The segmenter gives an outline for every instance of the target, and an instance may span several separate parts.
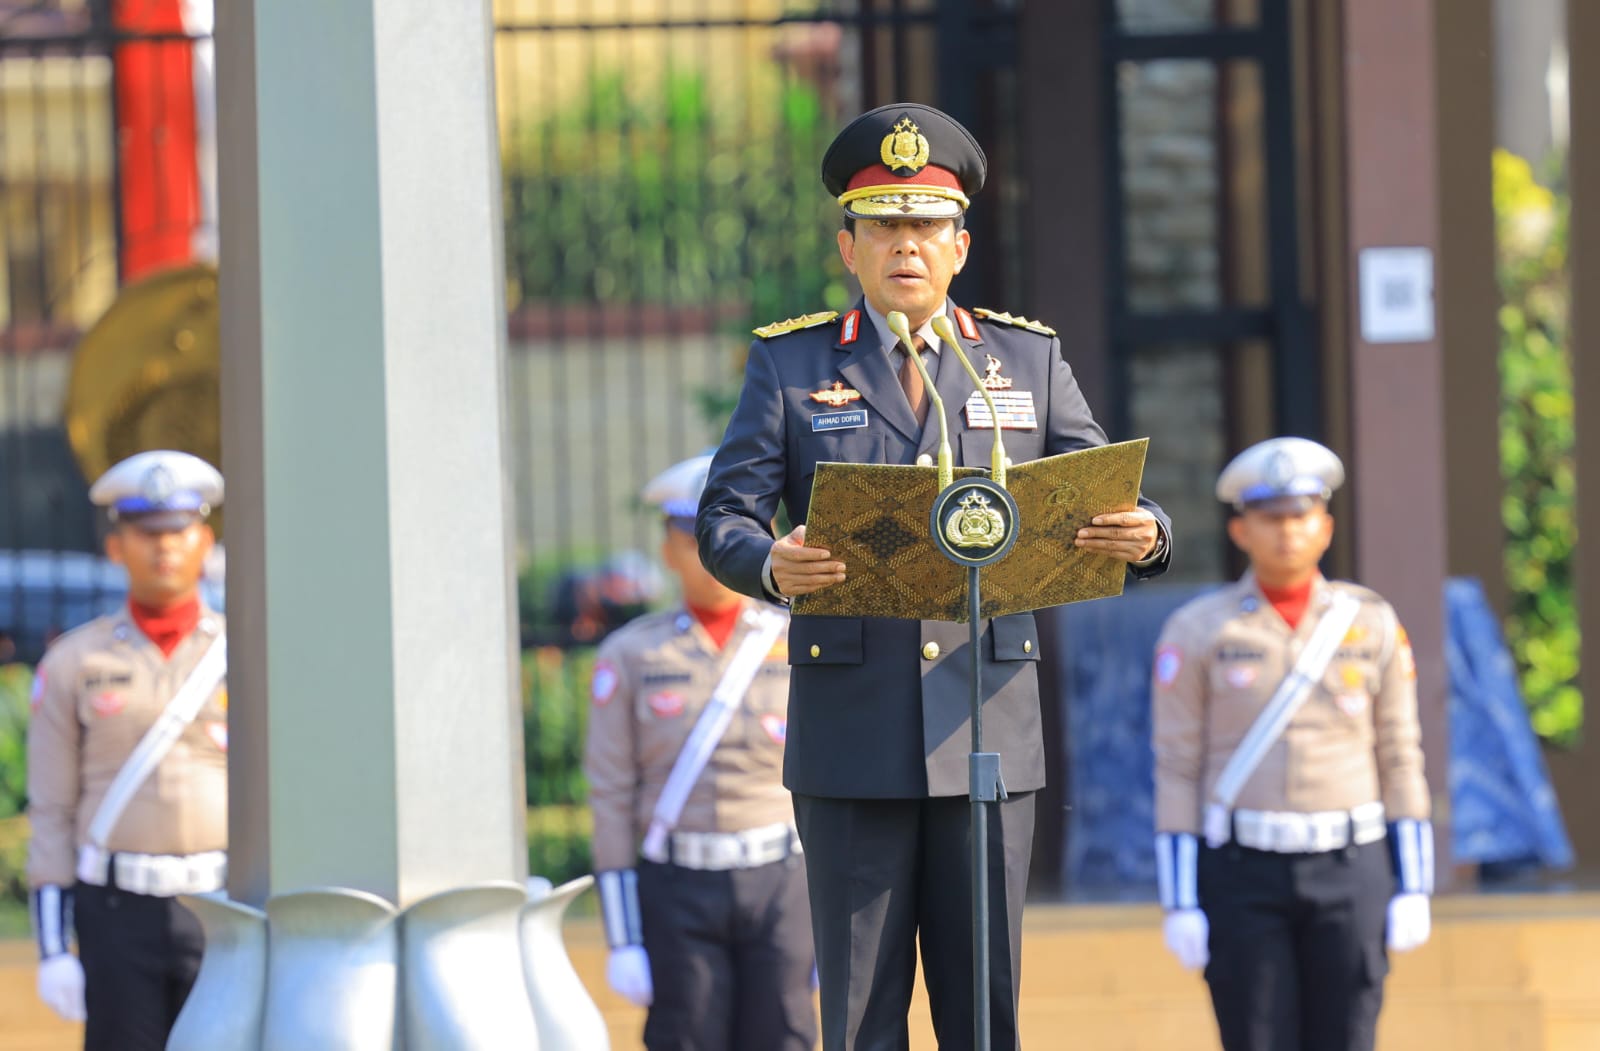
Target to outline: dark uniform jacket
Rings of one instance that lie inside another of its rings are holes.
[[[938,424],[932,413],[919,429],[894,369],[862,304],[841,319],[753,342],[740,399],[711,467],[696,526],[702,560],[718,579],[743,594],[763,596],[763,567],[774,538],[769,527],[781,501],[793,523],[804,524],[817,462],[912,464],[938,451]],[[950,622],[796,615],[790,627],[791,698],[783,783],[794,793],[842,798],[911,798],[967,794],[970,741],[969,626]],[[980,370],[992,355],[1015,392],[1031,392],[1038,426],[1004,434],[1007,455],[1016,463],[1106,443],[1061,353],[1060,343],[1047,329],[983,317],[950,307],[963,348]],[[1011,792],[1038,789],[1046,778],[1036,668],[1042,648],[1032,613],[990,619],[981,634],[985,749],[1001,753],[1003,783]],[[988,468],[994,431],[966,428],[965,405],[976,386],[945,347],[935,383],[944,401],[955,464]],[[866,410],[865,426],[814,430],[813,415],[838,411],[810,396],[838,382],[862,394],[849,408]],[[1160,560],[1134,574],[1151,577],[1166,569],[1171,544]],[[1140,498],[1170,538],[1170,521],[1153,502]]]

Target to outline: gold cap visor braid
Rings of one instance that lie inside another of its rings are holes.
[[[954,218],[962,214],[970,203],[968,197],[958,190],[938,186],[882,184],[855,188],[839,196],[838,201],[848,215],[860,219],[883,218]]]

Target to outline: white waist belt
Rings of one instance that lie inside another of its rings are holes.
[[[798,838],[790,824],[780,823],[736,832],[720,833],[672,832],[670,840],[670,862],[686,868],[711,871],[753,868],[779,861],[801,850]]]
[[[225,851],[214,851],[182,856],[108,852],[89,844],[80,845],[76,873],[79,881],[98,886],[113,886],[132,893],[161,897],[207,893],[221,889],[226,883],[227,864]]]
[[[1278,853],[1318,853],[1342,849],[1352,844],[1363,845],[1381,840],[1386,836],[1385,813],[1382,803],[1376,801],[1345,811],[1300,812],[1237,810],[1230,812],[1216,805],[1208,806],[1206,816],[1206,837],[1208,845],[1216,847],[1233,840],[1243,847]]]

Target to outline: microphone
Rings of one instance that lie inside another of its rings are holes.
[[[948,439],[948,429],[942,400],[920,355],[915,350],[906,315],[898,311],[890,311],[886,318],[891,331],[906,349],[908,356],[924,382],[926,393],[932,402],[932,410],[938,417],[940,440],[937,463],[938,477],[938,487],[941,492],[953,482],[952,454]]]
[[[932,318],[932,326],[935,332],[945,344],[952,348],[988,407],[995,436],[991,458],[991,478],[1003,489],[1006,485],[1006,460],[999,417],[995,403],[990,392],[961,347],[952,324],[947,316],[942,315]]]

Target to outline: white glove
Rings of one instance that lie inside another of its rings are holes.
[[[39,998],[63,1020],[74,1023],[83,1023],[86,1017],[84,973],[79,959],[70,953],[59,953],[42,961],[39,965],[37,987]]]
[[[1163,925],[1165,944],[1185,969],[1196,970],[1204,967],[1209,959],[1208,943],[1209,935],[1209,925],[1205,913],[1199,909],[1174,909],[1166,913]]]
[[[1387,920],[1387,944],[1390,951],[1405,952],[1418,948],[1428,941],[1431,931],[1431,919],[1429,899],[1427,895],[1419,893],[1401,893],[1392,898],[1388,905]]]
[[[642,946],[620,946],[610,952],[607,965],[607,981],[613,990],[637,1007],[649,1007],[653,1000],[653,989],[648,954]]]

